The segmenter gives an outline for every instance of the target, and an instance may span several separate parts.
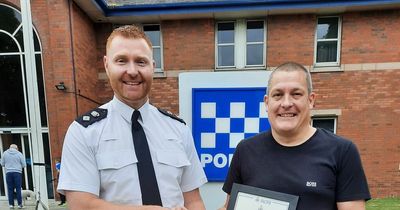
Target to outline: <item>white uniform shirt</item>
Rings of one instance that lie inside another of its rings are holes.
[[[61,168],[58,187],[58,191],[62,193],[66,190],[87,192],[98,196],[103,199],[112,203],[142,205],[140,188],[137,171],[137,162],[131,132],[131,117],[134,110],[114,97],[112,101],[100,107],[108,110],[107,117],[90,125],[86,128],[76,121],[71,124],[66,135],[63,147]],[[204,172],[198,158],[190,129],[182,123],[163,114],[147,102],[139,110],[141,114],[139,121],[145,132],[153,162],[162,202],[164,207],[184,206],[183,193],[196,189],[207,182]]]

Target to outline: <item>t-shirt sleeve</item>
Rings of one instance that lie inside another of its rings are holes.
[[[240,161],[239,156],[241,145],[240,143],[239,143],[236,149],[232,158],[228,173],[225,180],[222,190],[228,194],[230,194],[232,189],[233,183],[243,184],[241,177],[240,170]]]
[[[64,191],[69,191],[67,190],[76,191],[87,192],[98,196],[100,187],[100,179],[95,156],[92,150],[86,143],[90,140],[85,137],[81,131],[82,127],[74,121],[69,128],[67,132],[65,137],[64,142],[62,153],[62,160],[59,178],[58,188],[58,192],[64,194]]]
[[[341,159],[339,163],[339,169],[337,177],[337,181],[336,194],[337,202],[341,202],[359,200],[368,200],[371,198],[365,174],[362,165],[359,153],[356,147],[353,143],[350,143],[347,148],[345,148],[341,155]]]
[[[183,192],[187,192],[195,189],[198,188],[208,181],[205,175],[204,171],[200,162],[194,145],[194,141],[192,135],[189,128],[185,126],[182,136],[184,138],[186,154],[190,163],[190,165],[185,167],[183,173],[181,181],[181,188]]]

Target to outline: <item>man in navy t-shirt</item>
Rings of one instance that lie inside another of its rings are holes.
[[[314,107],[315,95],[312,89],[312,83],[309,71],[299,64],[292,62],[288,62],[279,66],[271,73],[268,83],[268,91],[264,98],[271,127],[271,131],[261,133],[243,141],[236,148],[223,189],[228,195],[223,209],[227,207],[233,183],[248,185],[265,189],[299,196],[297,210],[354,210],[365,209],[365,201],[371,198],[368,186],[357,148],[352,142],[323,129],[318,129],[311,126],[310,110]]]

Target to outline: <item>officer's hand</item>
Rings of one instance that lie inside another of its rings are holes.
[[[169,210],[187,210],[187,208],[179,206],[177,207],[169,208]]]

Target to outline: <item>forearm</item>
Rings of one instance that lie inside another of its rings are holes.
[[[71,210],[79,210],[83,209],[88,210],[111,210],[109,209],[116,210],[167,210],[167,208],[165,208],[158,206],[142,206],[124,205],[114,204],[103,200],[98,198],[98,197],[89,193],[80,192],[72,191],[67,191],[66,194],[67,199],[69,208]]]
[[[337,204],[338,210],[364,210],[366,209],[365,202],[364,200],[358,200],[356,201],[339,202],[337,202]]]
[[[185,207],[189,210],[205,210],[205,207],[203,202],[202,201],[201,199],[200,201],[192,202],[189,204],[185,205]]]
[[[229,194],[228,194],[225,202],[223,206],[217,210],[226,210],[229,202],[230,196]]]
[[[205,210],[205,207],[200,195],[199,189],[198,188],[196,189],[188,192],[184,192],[183,194],[184,198],[184,206],[189,210]]]

